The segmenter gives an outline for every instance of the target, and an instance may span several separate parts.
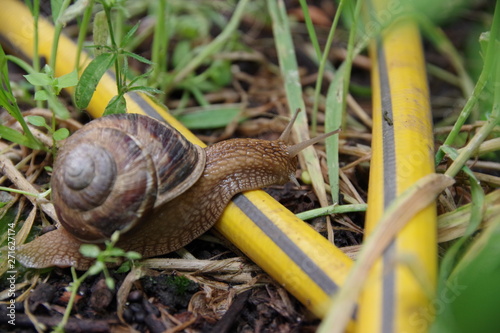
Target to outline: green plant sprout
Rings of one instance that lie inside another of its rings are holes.
[[[99,50],[99,54],[91,61],[82,74],[75,90],[75,103],[79,109],[85,109],[88,105],[100,80],[107,70],[114,65],[114,72],[118,94],[111,99],[104,111],[104,115],[126,112],[126,101],[124,95],[129,92],[134,91],[139,91],[151,94],[158,94],[162,91],[146,86],[134,86],[137,82],[150,74],[149,71],[137,76],[127,83],[128,74],[128,58],[133,58],[140,62],[150,65],[154,64],[147,59],[125,49],[130,42],[139,27],[139,23],[132,27],[118,44],[113,28],[112,22],[111,11],[113,7],[117,2],[113,1],[99,1],[102,3],[106,18],[108,32],[99,32],[110,37],[111,46],[102,44],[90,46]]]
[[[62,119],[69,119],[69,110],[61,103],[57,97],[60,93],[61,89],[76,85],[77,79],[76,73],[69,73],[58,78],[54,77],[54,72],[50,66],[45,66],[44,71],[43,72],[39,72],[33,67],[18,57],[7,55],[5,58],[15,64],[28,73],[25,77],[30,84],[34,85],[35,89],[35,99],[39,102],[46,100],[50,108],[54,115]],[[53,126],[55,129],[55,119],[53,119]],[[40,92],[42,88],[44,91]]]
[[[105,242],[105,249],[101,250],[96,244],[84,244],[80,247],[80,251],[84,256],[96,259],[95,263],[83,274],[79,278],[76,273],[76,271],[72,266],[71,270],[73,281],[66,289],[71,293],[65,312],[61,321],[54,329],[53,331],[59,333],[64,333],[64,328],[68,321],[79,288],[85,279],[90,276],[96,275],[102,272],[105,278],[105,282],[108,288],[113,290],[115,287],[115,281],[110,275],[106,264],[111,263],[118,263],[121,258],[124,258],[129,261],[137,260],[142,257],[139,253],[132,251],[125,252],[124,250],[115,247],[120,235],[120,231],[115,231],[110,240]]]
[[[49,100],[51,94],[56,96],[59,95],[62,89],[74,86],[78,83],[78,76],[75,70],[58,78],[54,76],[54,71],[50,66],[46,65],[44,68],[42,73],[32,73],[24,76],[27,80],[30,83],[34,86],[47,87],[45,90],[41,90],[36,92],[34,96],[35,100],[45,101]]]
[[[39,140],[34,137],[25,120],[13,94],[8,74],[7,61],[11,61],[30,74],[24,75],[28,82],[35,87],[35,94],[34,99],[37,101],[47,101],[53,113],[52,126],[48,126],[42,117],[35,116],[27,117],[28,122],[32,125],[46,127],[55,142],[65,139],[69,134],[68,129],[62,129],[56,130],[56,116],[62,119],[69,119],[69,112],[63,104],[57,98],[62,89],[77,85],[78,79],[76,71],[67,74],[60,77],[55,77],[53,69],[47,65],[44,67],[43,72],[36,72],[34,68],[19,58],[5,54],[0,45],[0,67],[2,72],[0,80],[3,88],[0,92],[0,106],[4,107],[19,123],[23,130],[24,134],[4,125],[0,125],[0,137],[12,142],[34,149],[49,151]],[[52,152],[55,153],[55,143],[52,148]]]
[[[59,141],[66,139],[69,135],[69,130],[65,128],[61,128],[55,131],[47,124],[45,118],[40,116],[27,116],[27,121],[31,124],[35,126],[42,127],[46,128],[51,135],[54,141]]]

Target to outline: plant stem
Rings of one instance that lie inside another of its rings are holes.
[[[152,48],[152,61],[154,64],[153,70],[151,74],[151,82],[158,82],[159,74],[166,72],[167,68],[168,56],[166,51],[167,49],[169,37],[166,22],[168,13],[167,10],[167,4],[166,0],[159,0],[158,3],[156,22],[154,33],[153,43]]]
[[[84,13],[82,21],[80,25],[78,38],[77,43],[77,52],[76,57],[75,68],[79,73],[81,65],[80,62],[81,54],[83,51],[83,45],[85,41],[88,26],[92,17],[92,12],[94,4],[94,0],[90,0]]]
[[[58,17],[54,19],[55,24],[54,29],[54,33],[51,51],[51,55],[49,61],[49,65],[54,71],[56,67],[57,55],[57,54],[59,39],[62,32],[63,25],[60,21],[59,19],[62,15],[65,10],[69,5],[71,1],[72,0],[64,0],[63,4],[61,6]]]
[[[344,84],[342,98],[342,112],[344,115],[346,108],[346,102],[349,88],[349,84],[351,75],[352,62],[354,57],[355,51],[355,39],[357,30],[353,28],[350,32],[348,42],[347,50],[347,54],[346,58],[344,62],[346,68],[344,76]],[[353,22],[352,23],[352,27],[356,27],[358,24],[358,19],[360,16],[361,8],[364,3],[363,1],[357,1],[354,13],[352,18]]]
[[[34,27],[33,25],[34,30],[33,43],[33,67],[36,72],[40,72],[40,59],[38,54],[39,46],[39,33],[38,24],[40,8],[39,0],[34,0],[33,5],[33,12],[32,10],[33,17]],[[43,105],[42,101],[38,100],[37,99],[36,104],[38,108],[41,108]],[[40,86],[34,86],[35,94],[40,90]]]
[[[105,2],[103,2],[103,8],[105,12],[107,20],[108,27],[110,39],[111,41],[111,47],[114,52],[117,52],[118,48],[118,46],[115,39],[113,26],[112,23],[111,12],[111,8],[106,5],[105,6]],[[115,78],[117,86],[118,96],[122,91],[122,80],[121,75],[120,56],[117,54],[114,65],[115,67]]]
[[[86,271],[79,279],[74,268],[75,267],[71,267],[71,271],[73,279],[71,287],[71,294],[62,319],[60,323],[55,327],[54,332],[60,332],[64,333],[64,329],[69,319],[78,290],[81,284],[88,276],[90,272]]]
[[[357,212],[365,212],[367,208],[367,204],[356,204],[336,205],[337,204],[326,207],[314,209],[296,214],[297,217],[303,220],[306,220],[322,216],[334,214],[339,214]]]

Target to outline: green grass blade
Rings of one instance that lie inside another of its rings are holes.
[[[32,149],[39,149],[37,145],[32,143],[26,136],[15,130],[9,127],[2,125],[0,125],[0,138],[7,140],[14,143],[25,146]]]
[[[326,98],[325,121],[325,131],[328,132],[342,127],[343,106],[344,106],[343,100],[344,84],[343,78],[345,73],[346,66],[341,66],[337,71],[335,76],[329,87]],[[339,203],[339,136],[337,135],[325,139],[325,145],[328,163],[328,171],[332,202]]]
[[[342,12],[343,6],[346,1],[343,0],[339,3],[333,23],[330,29],[325,48],[322,55],[318,55],[319,62],[318,77],[315,88],[315,92],[313,108],[312,113],[312,132],[315,136],[317,132],[317,118],[318,106],[320,98],[320,93],[322,85],[324,75],[326,67],[328,62],[328,58],[338,22]],[[326,128],[326,132],[340,128],[341,123],[332,124],[338,127],[332,128]],[[331,140],[326,141],[331,143],[329,144],[336,145],[334,141],[338,141],[338,137],[336,136]],[[335,109],[329,108],[329,104],[328,101],[326,106],[329,110],[325,111],[327,115],[329,112],[334,112]],[[342,108],[336,110],[342,115]],[[333,117],[336,119],[337,117]]]
[[[268,0],[267,2],[269,11],[273,21],[273,32],[275,37],[281,73],[285,83],[285,90],[289,108],[292,110],[305,110],[305,105],[302,96],[302,87],[300,82],[298,66],[295,55],[293,43],[286,10],[283,1]],[[314,148],[308,147],[301,152],[306,164],[307,170],[311,178],[314,189],[322,205],[327,205],[328,203],[325,192],[324,183],[318,159]],[[298,136],[298,142],[306,141],[309,137],[306,113],[302,112],[298,116],[294,127]]]
[[[494,67],[498,61],[498,53],[500,49],[498,42],[498,38],[500,31],[500,23],[499,4],[496,5],[494,17],[490,31],[490,41],[487,48],[482,71],[472,93],[454,125],[452,131],[450,132],[443,145],[444,146],[453,144],[466,120],[468,119],[474,105],[476,104],[480,94],[488,82],[492,72],[498,71]],[[435,158],[436,165],[440,163],[444,157],[444,153],[440,147]],[[499,94],[497,88],[496,95]]]
[[[226,104],[222,105],[210,105],[196,112],[185,112],[175,117],[189,129],[206,129],[223,128],[232,122],[241,112],[243,105],[237,104]]]

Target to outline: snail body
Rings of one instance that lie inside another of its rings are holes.
[[[152,118],[135,114],[122,114],[109,116],[93,120],[69,137],[59,152],[55,163],[51,182],[54,206],[62,226],[17,249],[17,259],[27,267],[39,268],[55,266],[87,269],[94,259],[84,257],[78,250],[83,243],[101,243],[112,235],[115,230],[121,230],[120,239],[116,246],[126,251],[137,251],[145,258],[169,253],[182,247],[208,230],[214,225],[233,196],[238,193],[275,184],[284,184],[293,176],[297,165],[297,152],[322,138],[290,147],[284,140],[233,139],[220,142],[204,149],[189,142],[173,128]],[[285,132],[291,128],[292,121]]]

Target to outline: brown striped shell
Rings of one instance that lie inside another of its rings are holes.
[[[189,143],[174,129],[152,118],[139,115],[126,114],[110,116],[93,120],[68,138],[59,152],[54,167],[52,181],[53,201],[61,224],[77,238],[87,242],[101,242],[110,237],[116,229],[125,232],[137,225],[143,216],[184,192],[196,182],[202,174],[205,163],[205,151],[200,147]]]

